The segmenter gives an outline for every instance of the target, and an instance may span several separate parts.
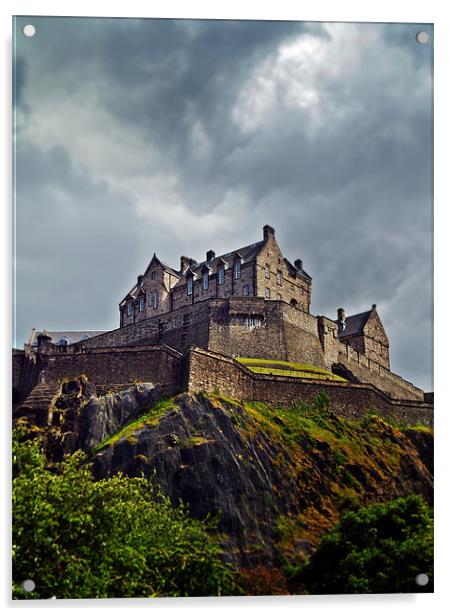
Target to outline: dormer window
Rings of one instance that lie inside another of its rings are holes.
[[[205,272],[203,275],[203,288],[204,290],[208,290],[209,286],[209,276],[208,272]]]
[[[127,314],[128,316],[132,316],[133,312],[133,306],[132,301],[129,301],[127,304]]]
[[[58,343],[60,348],[66,348],[68,345],[68,339],[64,337],[60,338]]]
[[[141,296],[139,299],[139,310],[140,312],[144,311],[145,304],[145,300],[144,296]]]
[[[188,295],[192,295],[193,293],[193,276],[189,276],[188,280],[187,281],[187,293]]]
[[[236,261],[234,264],[234,275],[235,279],[240,279],[241,273],[241,263],[240,261]]]
[[[219,270],[218,271],[218,281],[220,285],[223,285],[225,281],[225,270],[224,266],[220,266]]]

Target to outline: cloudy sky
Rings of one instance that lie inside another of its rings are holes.
[[[313,279],[312,313],[335,317],[339,305],[350,314],[368,309],[375,302],[390,339],[391,369],[423,388],[432,389],[432,44],[418,45],[414,35],[424,29],[433,38],[430,26],[410,24],[384,24],[53,18],[34,18],[16,20],[15,58],[16,124],[16,346],[22,346],[32,327],[50,329],[112,329],[119,325],[118,304],[156,251],[160,258],[177,268],[181,253],[202,260],[208,248],[221,253],[261,239],[263,224],[275,226],[279,245],[290,260],[300,257]],[[25,38],[20,28],[31,21],[36,27],[35,37]]]

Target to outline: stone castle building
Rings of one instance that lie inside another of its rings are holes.
[[[299,258],[293,263],[285,258],[277,242],[274,228],[264,225],[262,240],[219,256],[209,249],[203,263],[182,255],[179,270],[163,263],[155,254],[144,272],[119,304],[120,328],[105,332],[84,332],[77,338],[76,332],[34,332],[31,343],[13,353],[13,376],[17,401],[25,404],[36,388],[58,384],[62,379],[84,373],[101,388],[145,380],[157,382],[166,393],[170,392],[215,387],[227,394],[287,404],[297,396],[311,396],[322,387],[327,389],[339,408],[355,409],[371,405],[384,411],[419,415],[432,409],[423,391],[390,370],[389,342],[375,304],[367,311],[352,315],[339,308],[335,319],[310,313],[312,280]],[[234,358],[251,358],[289,362],[306,363],[344,378],[347,382],[321,382],[252,373]]]

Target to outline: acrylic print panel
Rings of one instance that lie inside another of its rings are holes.
[[[14,237],[13,462],[13,595],[15,599],[433,592],[432,535],[433,394],[432,389],[432,89],[433,27],[429,24],[272,22],[36,17],[14,18]]]

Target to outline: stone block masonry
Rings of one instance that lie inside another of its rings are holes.
[[[375,411],[384,418],[406,423],[411,425],[420,423],[433,428],[433,405],[418,401],[394,399],[372,385],[327,381],[317,382],[305,379],[255,374],[229,357],[200,349],[193,349],[188,352],[185,361],[189,363],[186,372],[186,381],[184,389],[194,392],[203,391],[217,391],[234,398],[264,402],[280,407],[290,407],[296,399],[312,403],[321,390],[326,392],[330,399],[331,407],[337,415],[352,419],[360,419],[370,411]]]

